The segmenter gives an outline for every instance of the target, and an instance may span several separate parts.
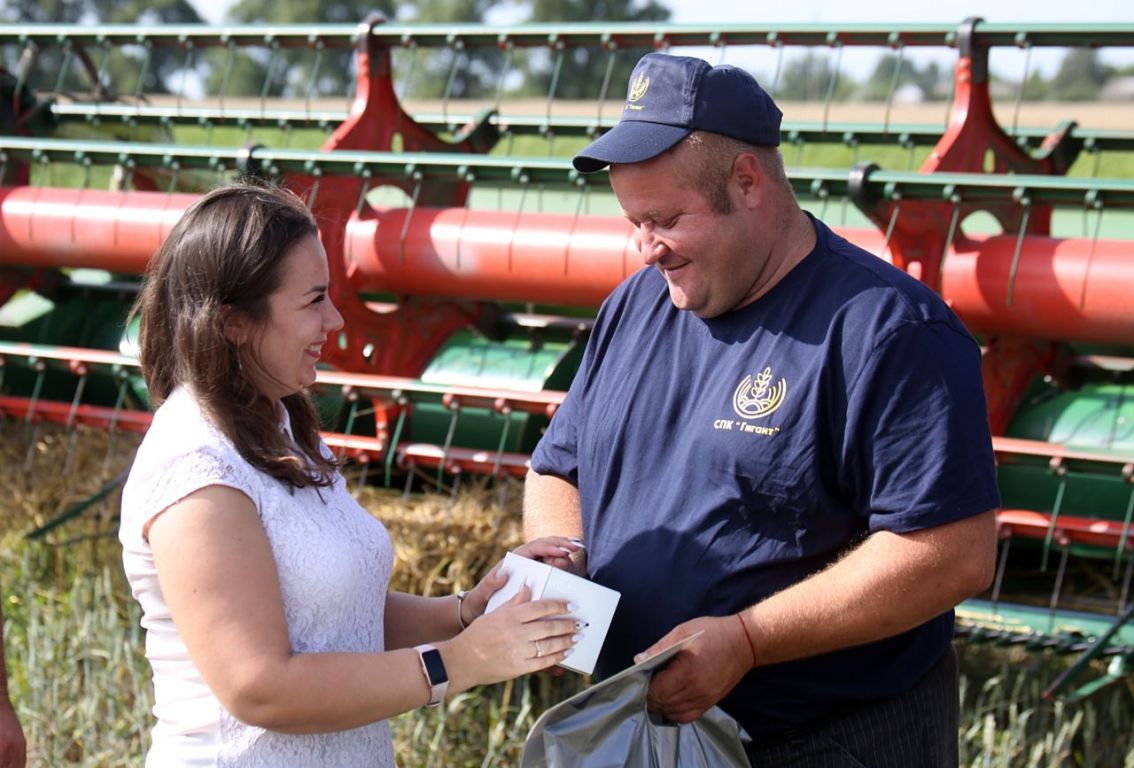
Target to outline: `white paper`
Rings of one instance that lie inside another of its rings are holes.
[[[510,599],[527,583],[531,589],[532,600],[545,599],[564,600],[578,607],[570,616],[587,624],[579,632],[582,636],[570,655],[559,665],[584,674],[592,674],[620,597],[618,592],[544,563],[510,553],[504,558],[504,567],[509,572],[506,585],[492,595],[486,607],[486,613],[491,612]]]

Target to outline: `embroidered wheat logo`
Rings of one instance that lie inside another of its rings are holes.
[[[743,418],[750,419],[762,418],[772,413],[780,407],[786,394],[787,384],[783,377],[773,384],[773,375],[770,366],[757,374],[746,376],[740,383],[734,392],[733,405],[735,412]]]

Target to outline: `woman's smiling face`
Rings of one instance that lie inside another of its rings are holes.
[[[343,327],[343,319],[328,295],[329,275],[326,252],[316,236],[307,236],[285,253],[280,287],[268,297],[268,316],[263,325],[250,333],[249,345],[255,363],[250,365],[249,372],[261,393],[272,399],[280,399],[312,385],[316,379],[316,367],[328,338]]]

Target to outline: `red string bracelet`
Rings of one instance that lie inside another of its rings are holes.
[[[754,644],[746,625],[740,613],[737,613],[736,616],[741,624],[744,634],[748,642],[752,654],[753,666],[755,668],[757,661],[757,656]]]

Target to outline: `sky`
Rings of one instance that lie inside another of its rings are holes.
[[[658,0],[671,9],[673,23],[732,23],[773,24],[846,22],[863,23],[933,23],[956,24],[973,15],[995,23],[1134,23],[1134,5],[1128,0],[778,0]],[[1018,80],[1025,71],[1037,71],[1049,77],[1056,71],[1065,51],[1039,48],[1028,58],[1022,50],[993,49],[990,65],[993,71],[1009,79]],[[859,78],[868,76],[879,50],[849,47],[844,53],[840,63],[843,70]],[[209,23],[220,23],[231,0],[190,0]],[[935,59],[951,67],[957,58],[954,52],[913,49],[908,59],[920,63]],[[1107,64],[1122,65],[1134,64],[1134,48],[1102,49],[1100,56]],[[727,62],[750,68],[759,77],[763,70],[776,67],[774,58],[740,61],[725,52]],[[702,56],[717,64],[712,51]]]

